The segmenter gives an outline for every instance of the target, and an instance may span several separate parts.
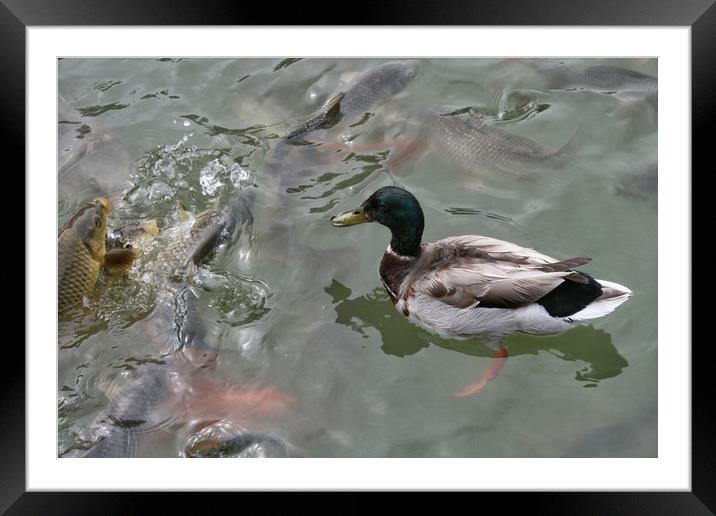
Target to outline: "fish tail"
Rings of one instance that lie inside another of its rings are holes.
[[[184,355],[194,367],[214,369],[218,358],[218,351],[209,344],[207,331],[196,304],[199,296],[189,287],[185,286],[176,294],[174,312],[174,322],[177,333],[177,339],[175,351],[183,351]]]
[[[285,142],[290,142],[298,138],[298,137],[311,131],[318,125],[318,121],[314,118],[304,123],[302,126],[286,135],[283,140]]]
[[[120,276],[129,271],[134,261],[142,251],[138,248],[123,248],[121,249],[113,249],[106,252],[103,266],[106,273],[111,276]]]
[[[312,117],[300,127],[292,132],[284,138],[284,142],[289,142],[296,139],[299,136],[305,135],[317,129],[327,129],[336,125],[342,117],[340,109],[342,100],[345,94],[343,91],[330,99],[323,107],[317,116]]]
[[[553,164],[558,167],[564,166],[574,158],[575,145],[576,137],[580,131],[582,126],[582,121],[579,121],[566,142],[559,148],[545,155],[546,158]]]

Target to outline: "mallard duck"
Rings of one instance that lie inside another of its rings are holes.
[[[536,334],[559,333],[585,321],[606,315],[629,298],[633,291],[616,283],[597,279],[576,269],[592,260],[582,257],[558,260],[531,249],[490,237],[475,235],[452,236],[432,243],[421,243],[424,226],[423,212],[417,199],[405,189],[389,186],[376,191],[356,209],[331,217],[331,224],[340,227],[375,221],[389,228],[392,234],[390,243],[383,256],[379,269],[382,282],[397,310],[421,326],[442,336],[484,337],[499,357],[504,358],[506,353],[498,344],[500,337],[517,332]]]

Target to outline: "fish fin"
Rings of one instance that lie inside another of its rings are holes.
[[[340,103],[345,95],[345,92],[339,92],[326,102],[324,109],[326,116],[330,116],[334,113],[336,109],[340,109]]]
[[[342,116],[340,109],[341,107],[341,102],[345,94],[344,92],[340,92],[328,101],[324,107],[323,112],[317,119],[318,124],[316,128],[321,129],[328,129],[333,127],[341,120]]]
[[[209,203],[209,206],[204,210],[195,215],[195,221],[192,227],[192,232],[204,227],[217,213],[217,209],[219,204],[218,198]]]
[[[141,252],[141,249],[133,247],[128,248],[108,250],[105,255],[103,266],[106,274],[110,276],[118,276],[128,272],[132,264]]]
[[[178,214],[180,221],[185,222],[186,222],[191,219],[191,215],[190,211],[186,208],[185,204],[180,200],[177,200],[177,206]]]
[[[340,110],[341,102],[346,92],[339,92],[325,103],[318,114],[312,117],[298,128],[285,137],[283,141],[288,142],[313,131],[317,129],[327,129],[336,125],[342,117]]]
[[[209,220],[213,213],[213,209],[207,209],[195,215],[195,220],[194,227],[201,227]]]
[[[143,230],[147,233],[152,236],[156,236],[159,231],[158,225],[156,219],[152,219],[145,221],[142,225]]]
[[[560,148],[547,154],[546,157],[553,158],[554,162],[556,166],[563,166],[573,158],[572,152],[574,147],[575,138],[580,131],[582,126],[582,121],[579,121],[569,138]]]

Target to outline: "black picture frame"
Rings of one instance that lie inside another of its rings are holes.
[[[88,0],[0,0],[0,61],[5,77],[0,83],[3,117],[2,140],[18,161],[16,170],[24,170],[26,26],[101,25],[318,25],[504,25],[639,26],[691,26],[692,45],[692,170],[712,156],[708,153],[710,121],[714,119],[716,81],[716,7],[711,0],[693,0],[673,2],[598,0],[543,0],[531,3],[502,0],[418,2],[363,0],[360,9],[348,9],[335,3],[281,4],[280,8],[259,3],[172,0],[150,1],[115,0],[99,3]],[[692,346],[692,488],[691,492],[479,493],[480,497],[499,504],[500,510],[520,508],[553,514],[713,514],[716,509],[716,419],[711,411],[715,392],[710,376],[709,342],[701,342],[702,346]],[[132,493],[89,493],[25,492],[25,350],[7,341],[3,353],[6,366],[0,378],[0,511],[10,514],[122,514],[150,508],[138,499],[147,495]],[[174,494],[172,500],[181,504],[184,513],[199,501],[195,498]],[[692,215],[693,229],[713,218]],[[318,13],[333,14],[335,19],[319,21]],[[668,342],[663,345],[688,347],[691,342]],[[168,512],[172,510],[163,498],[162,507]],[[687,298],[686,302],[699,311],[696,303]],[[16,187],[26,193],[23,180]],[[349,504],[355,510],[363,504]]]

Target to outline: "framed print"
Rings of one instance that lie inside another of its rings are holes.
[[[24,5],[6,0],[0,9],[5,47],[3,62],[16,80],[4,81],[9,148],[19,149],[25,133],[26,243],[26,350],[10,349],[12,369],[3,380],[5,484],[2,506],[18,513],[44,511],[60,502],[71,512],[115,498],[118,513],[134,502],[129,492],[83,498],[48,491],[531,491],[526,502],[562,514],[584,506],[707,514],[714,504],[708,359],[691,342],[691,158],[701,155],[711,108],[714,8],[709,2],[690,2],[677,10],[593,5],[578,14],[553,1],[519,14],[497,1],[474,12],[451,4],[387,9],[379,27],[361,15],[351,27],[313,25],[299,15],[296,26],[256,26],[253,17],[214,8],[201,13],[185,2],[148,13],[120,2],[85,11],[73,2]]]

